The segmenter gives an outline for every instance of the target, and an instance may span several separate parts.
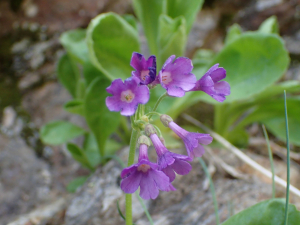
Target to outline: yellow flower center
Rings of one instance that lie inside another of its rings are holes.
[[[121,101],[124,101],[128,103],[132,102],[135,96],[133,92],[130,90],[125,90],[127,91],[123,91],[121,94]]]

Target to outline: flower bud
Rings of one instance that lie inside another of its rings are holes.
[[[169,116],[165,114],[163,115],[162,116],[161,114],[160,119],[164,126],[169,127],[169,123],[174,121],[173,120],[170,116]]]
[[[157,133],[156,130],[153,125],[149,124],[148,123],[145,127],[145,132],[147,136],[150,136],[152,134],[156,134]]]
[[[138,140],[138,143],[139,145],[144,144],[148,146],[148,148],[151,144],[151,143],[148,137],[144,135],[141,135]]]

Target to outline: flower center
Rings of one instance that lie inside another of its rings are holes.
[[[161,78],[162,78],[162,82],[166,85],[170,83],[172,81],[171,74],[170,72],[163,72]]]
[[[121,101],[124,101],[128,103],[132,102],[135,96],[133,92],[130,90],[125,90],[127,91],[123,91],[121,94]]]
[[[142,70],[141,74],[141,78],[144,82],[146,78],[149,74],[149,70]]]
[[[145,174],[150,168],[150,166],[146,164],[142,164],[138,166],[137,170],[140,171],[144,172]]]

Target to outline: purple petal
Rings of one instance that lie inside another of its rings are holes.
[[[166,152],[166,153],[159,157],[158,160],[159,169],[161,170],[174,163],[175,160],[170,152]]]
[[[131,61],[130,64],[135,70],[140,71],[143,69],[142,66],[141,61],[143,57],[143,55],[139,53],[135,52],[132,55]]]
[[[165,191],[167,192],[172,191],[176,191],[176,189],[171,183],[169,186]]]
[[[225,81],[221,81],[221,82],[216,83],[214,86],[215,91],[219,94],[221,94],[225,96],[230,95],[230,87],[229,83]]]
[[[113,95],[119,95],[124,89],[123,85],[124,87],[124,85],[122,81],[122,79],[117,79],[113,81],[112,81],[111,85],[108,87],[106,89],[107,92]]]
[[[215,83],[225,78],[226,78],[226,70],[223,68],[217,68],[217,69],[211,72],[210,76]]]
[[[188,59],[190,58],[183,57],[179,57],[172,63],[170,63],[164,67],[164,70],[172,73],[172,76],[181,76],[184,74],[188,74],[192,71],[193,67],[192,60]]]
[[[175,159],[175,161],[171,166],[174,171],[178,174],[181,175],[185,175],[189,173],[191,171],[192,167],[188,162],[181,160]]]
[[[145,104],[149,101],[150,95],[149,88],[147,86],[143,85],[141,86],[140,86],[136,89],[135,96],[136,102],[141,104]]]
[[[122,110],[122,109],[119,103],[120,102],[119,97],[115,96],[110,96],[106,98],[106,105],[110,111],[118,111]]]
[[[199,144],[198,147],[197,147],[194,149],[193,150],[191,153],[191,157],[202,157],[202,156],[205,152],[205,150],[203,146]]]
[[[142,176],[142,173],[136,171],[129,176],[121,181],[121,189],[126,193],[134,193],[138,188],[140,184]]]
[[[169,96],[178,97],[183,97],[185,95],[185,91],[181,88],[177,86],[171,86],[167,88],[167,92]]]
[[[126,116],[132,116],[135,112],[137,108],[138,105],[133,106],[129,105],[124,105],[124,108],[122,108],[121,113],[121,115]]]
[[[151,198],[151,199],[155,199],[158,195],[159,193],[158,186],[157,188],[155,181],[151,178],[153,177],[147,176],[143,176],[140,183],[140,195],[143,199],[147,200]]]
[[[135,164],[133,165],[123,169],[121,173],[121,178],[123,179],[127,177],[129,175],[135,171],[136,171],[137,165]]]
[[[159,189],[164,191],[168,188],[170,183],[169,178],[166,174],[161,171],[156,170],[152,170],[150,171],[149,172],[149,176],[151,176],[153,180],[154,180],[156,184]]]
[[[161,170],[167,175],[165,176],[168,176],[170,180],[170,182],[173,182],[175,180],[176,176],[176,175],[172,168],[170,167],[172,166],[168,166],[165,168]]]
[[[172,63],[176,56],[174,55],[173,55],[169,57],[165,62],[162,68],[162,69],[166,69],[165,68],[168,64]]]

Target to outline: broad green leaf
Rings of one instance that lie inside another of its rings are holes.
[[[159,51],[157,62],[157,68],[160,69],[167,58],[168,58],[172,55],[176,55],[177,57],[185,55],[184,54],[185,46],[187,38],[185,21],[184,17],[180,17],[173,19],[172,18],[165,15],[161,15],[159,18],[159,22],[158,43]]]
[[[65,32],[61,35],[60,40],[61,43],[67,51],[70,56],[78,62],[82,64],[87,60],[88,60],[88,50],[85,38],[86,36],[86,30],[84,29],[77,29],[73,30],[70,30],[66,32]]]
[[[123,18],[136,30],[138,30],[137,20],[136,19],[133,15],[129,14],[126,14],[122,15],[122,17]]]
[[[133,70],[130,64],[131,57],[133,52],[139,52],[139,43],[137,30],[136,30],[125,20],[120,16],[114,13],[105,13],[99,15],[91,21],[88,27],[87,36],[87,41],[89,52],[90,59],[93,64],[111,80],[119,78],[125,79],[131,76],[131,71]]]
[[[229,44],[223,48],[221,52],[217,55],[212,64],[219,63],[221,67],[225,68],[227,72],[227,76],[225,80],[231,85],[231,94],[227,97],[226,102],[227,103],[237,100],[242,100],[247,99],[263,91],[279,80],[286,70],[289,64],[289,58],[288,53],[281,38],[276,35],[253,32],[246,32]],[[217,102],[212,100],[212,98],[206,98],[211,102]]]
[[[98,148],[97,141],[93,133],[92,132],[85,134],[85,139],[83,145],[83,149],[90,163],[93,167],[95,167],[100,164],[101,160],[100,152],[99,152]]]
[[[258,31],[262,33],[266,33],[270,34],[271,33],[278,34],[279,32],[279,27],[278,22],[276,16],[271,16],[262,23],[259,28]]]
[[[197,74],[197,79],[200,79],[205,73],[207,69],[208,65],[210,65],[214,58],[216,54],[216,53],[211,50],[207,49],[199,49],[195,54],[193,58],[193,67],[194,65],[193,72],[196,76]]]
[[[86,84],[85,79],[81,78],[80,78],[77,83],[77,88],[76,92],[77,91],[76,95],[78,99],[84,99],[86,87]]]
[[[242,28],[237,24],[233,24],[229,29],[226,36],[225,41],[225,45],[226,45],[233,41],[237,38],[242,34]]]
[[[227,74],[226,81],[231,85],[231,94],[227,96],[226,103],[230,103],[234,101],[240,100],[244,101],[264,91],[278,80],[287,69],[289,62],[288,52],[284,47],[283,41],[277,35],[271,34],[266,34],[254,32],[246,32],[226,46],[222,50],[214,59],[212,63],[207,67],[205,71],[211,66],[218,63],[227,70]],[[168,113],[176,116],[186,108],[201,100],[214,104],[218,104],[219,103],[203,92],[198,91],[187,93],[185,97],[176,100],[173,106],[169,109]]]
[[[94,168],[90,163],[85,152],[80,148],[76,145],[72,143],[67,143],[67,148],[68,150],[71,154],[73,158],[77,161],[83,166],[91,170],[94,170]]]
[[[83,116],[84,116],[84,107],[83,100],[75,99],[74,99],[70,101],[65,104],[64,105],[64,109],[69,112],[72,113],[77,114]]]
[[[63,121],[53,121],[43,126],[40,131],[40,136],[42,141],[47,144],[56,145],[62,144],[84,134],[86,131],[82,128],[69,122]]]
[[[79,78],[79,72],[77,67],[73,63],[68,55],[64,54],[59,60],[57,67],[57,75],[59,80],[69,92],[73,97],[76,97],[77,91],[77,85]]]
[[[264,123],[269,130],[275,135],[284,141],[286,140],[285,127],[285,123],[284,104],[283,99],[277,99],[275,100],[271,100],[267,102],[262,103],[256,107],[254,109],[249,115],[238,124],[239,127],[243,127],[254,122],[259,122]],[[289,123],[290,137],[290,142],[296,145],[300,145],[299,133],[300,125],[300,97],[296,97],[292,98],[287,98],[287,106]]]
[[[68,183],[67,187],[67,191],[71,193],[75,193],[77,189],[83,185],[86,181],[88,178],[88,176],[82,176],[78,177],[74,179],[70,182]]]
[[[105,148],[106,146],[107,155],[111,155],[115,154],[117,150],[118,150],[123,146],[120,143],[112,139],[108,139]]]
[[[289,81],[284,81],[273,85],[262,92],[254,96],[253,102],[256,102],[264,100],[268,100],[274,96],[281,94],[286,90],[287,93],[291,93],[300,92],[300,82],[295,80],[287,80]]]
[[[106,78],[104,74],[89,61],[87,61],[83,66],[83,73],[86,84],[86,86],[89,86],[92,82],[94,79],[99,78]]]
[[[166,13],[169,17],[175,18],[183,15],[186,21],[186,30],[187,34],[188,34],[195,20],[198,13],[201,9],[204,2],[204,0],[167,0]]]
[[[222,225],[284,225],[285,211],[285,199],[270,199],[272,200],[267,200],[259,203],[251,207],[246,209],[235,215],[226,220]],[[287,225],[300,225],[300,213],[293,204],[289,204],[288,213],[288,221]]]
[[[110,81],[104,78],[98,78],[93,81],[89,86],[86,93],[85,102],[85,106],[84,104],[86,119],[88,124],[90,128],[94,134],[98,145],[98,149],[100,150],[101,156],[105,156],[105,144],[108,138],[117,128],[120,122],[121,117],[119,112],[113,112],[109,111],[105,104],[105,100],[108,95],[106,89],[111,83]]]
[[[151,54],[157,55],[158,53],[157,39],[158,35],[158,26],[159,16],[164,12],[165,8],[166,0],[153,0],[149,1],[145,0],[133,0],[133,4],[134,10],[139,20],[143,26],[144,31],[148,42],[149,49]]]

